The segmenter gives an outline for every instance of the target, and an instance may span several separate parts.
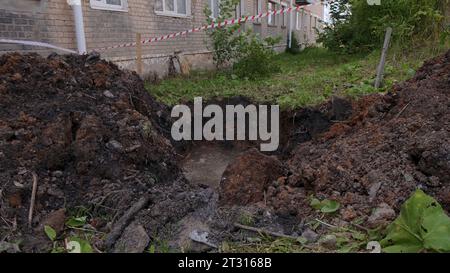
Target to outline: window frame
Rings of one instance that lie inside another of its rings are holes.
[[[90,6],[92,9],[103,10],[111,11],[128,12],[128,0],[119,0],[121,1],[121,5],[119,6],[120,5],[107,4],[106,0],[90,0]]]
[[[215,21],[220,15],[220,6],[218,2],[221,0],[207,0],[208,2],[209,7],[211,11],[211,15],[210,13],[209,18],[210,18]],[[214,12],[214,5],[216,1],[218,6],[217,10],[217,14],[215,17]]]
[[[155,2],[154,11],[156,15],[173,17],[186,18],[190,18],[191,16],[191,0],[184,0],[186,3],[186,12],[185,14],[181,13],[178,13],[177,10],[178,0],[173,0],[174,2],[174,11],[169,11],[165,10],[165,1],[167,0],[159,0],[162,1],[162,11],[160,10],[156,10],[156,1],[158,0],[155,0]]]
[[[267,25],[270,26],[276,26],[276,14],[269,14],[267,17]],[[267,12],[276,10],[276,3],[271,1],[268,1],[267,4]],[[269,4],[271,7],[271,9],[269,9]]]
[[[288,24],[287,15],[287,13],[281,13],[280,16],[281,26],[282,28],[286,28]],[[284,2],[281,2],[280,5],[280,9],[286,9],[288,8],[288,4]]]
[[[235,18],[238,19],[243,17],[245,13],[245,0],[240,0],[238,4],[236,5],[235,10]]]
[[[256,0],[255,3],[255,15],[259,14],[263,12],[263,0]],[[261,18],[257,18],[254,23],[256,24],[260,24],[261,22]]]

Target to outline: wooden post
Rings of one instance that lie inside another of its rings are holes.
[[[142,59],[142,48],[141,37],[141,33],[137,33],[136,36],[136,70],[138,74],[142,77],[142,66],[143,68]]]
[[[383,80],[385,63],[386,61],[387,50],[388,50],[392,33],[393,29],[389,26],[386,31],[386,33],[383,47],[382,52],[381,59],[379,65],[377,69],[377,75],[375,83],[375,88],[380,88],[381,85]]]

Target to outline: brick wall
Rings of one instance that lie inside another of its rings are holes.
[[[91,8],[89,0],[82,0],[86,39],[88,50],[92,50],[101,47],[135,41],[136,33],[141,33],[143,38],[148,38],[184,30],[204,24],[206,19],[202,11],[207,4],[207,0],[191,0],[191,17],[182,18],[157,15],[154,11],[155,0],[128,0],[128,12],[100,10]],[[76,49],[76,41],[72,11],[65,0],[1,0],[0,5],[0,38],[22,39],[46,42],[70,49]],[[205,54],[211,49],[206,46],[207,37],[204,31],[184,36],[143,46],[144,68],[145,74],[156,73],[163,77],[168,71],[168,56],[176,52],[182,56],[181,60],[187,60],[192,68],[212,68],[212,59]],[[245,25],[245,29],[252,29],[263,37],[282,37],[277,49],[282,51],[285,47],[289,28],[281,26],[281,16],[277,15],[275,20],[277,26],[267,26],[267,17],[258,23],[249,22]],[[102,52],[103,57],[113,60],[125,68],[135,69],[135,48],[130,47]],[[303,19],[305,23],[300,31],[294,28],[301,43],[310,43],[314,41],[315,37],[306,14]],[[43,54],[49,53],[49,51],[25,46],[0,44],[0,51],[37,51]],[[246,0],[244,11],[246,15],[256,14],[256,0]],[[262,9],[267,12],[267,0],[263,0]],[[199,54],[199,58],[189,58],[193,54]]]

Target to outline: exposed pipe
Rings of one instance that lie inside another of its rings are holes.
[[[86,45],[86,41],[84,27],[83,16],[82,9],[81,0],[67,0],[68,5],[72,6],[75,25],[75,30],[76,34],[77,46],[79,54],[83,54],[87,53]]]

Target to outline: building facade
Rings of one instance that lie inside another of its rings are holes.
[[[81,2],[83,27],[87,50],[90,51],[118,44],[135,42],[137,33],[141,34],[143,39],[164,35],[204,25],[207,20],[204,10],[207,6],[212,12],[212,18],[219,13],[218,0],[77,0]],[[77,38],[73,11],[67,0],[1,0],[0,5],[0,39],[30,40],[49,43],[61,47],[77,50]],[[161,77],[167,75],[171,61],[176,54],[183,71],[213,68],[211,49],[208,45],[208,36],[202,31],[148,44],[142,46],[143,76],[154,75]],[[316,29],[320,29],[324,14],[324,6],[319,2],[305,7],[308,11],[287,13],[283,15],[269,16],[254,22],[246,22],[243,28],[252,30],[263,37],[282,37],[281,42],[276,46],[276,50],[283,50],[286,46],[290,21],[298,42],[303,45],[315,43],[317,34]],[[241,0],[236,9],[235,18],[288,7],[290,3],[278,0]],[[133,46],[115,49],[100,51],[103,57],[117,63],[123,68],[136,69],[136,50]],[[36,51],[46,54],[50,50],[24,45],[0,44],[0,52],[17,51]]]

